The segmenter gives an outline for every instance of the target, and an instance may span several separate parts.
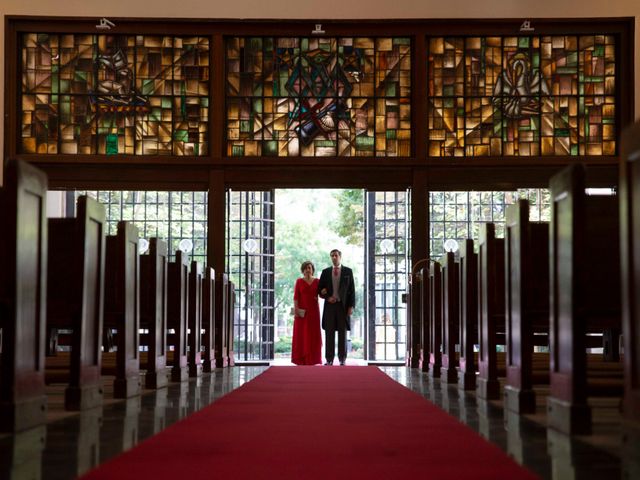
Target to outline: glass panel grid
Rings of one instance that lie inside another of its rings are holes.
[[[209,96],[209,41],[207,37],[185,37],[140,35],[40,34],[29,33],[22,35],[21,153],[50,154],[156,155],[199,156],[207,154]]]
[[[117,231],[117,223],[122,220],[132,222],[139,230],[140,238],[158,237],[167,242],[171,259],[175,259],[175,251],[180,249],[180,242],[184,240],[190,241],[193,249],[187,253],[191,259],[197,261],[203,265],[207,265],[207,212],[208,192],[132,191],[74,191],[75,198],[81,195],[87,195],[97,200],[105,206],[107,219],[107,235],[115,235]]]
[[[367,224],[367,234],[368,290],[372,293],[368,295],[369,360],[391,361],[404,360],[406,353],[406,331],[407,325],[406,304],[402,302],[402,296],[406,291],[407,277],[410,267],[410,246],[409,191],[405,192],[367,192],[366,198]]]
[[[411,139],[410,97],[411,91],[411,47],[409,38],[328,37],[234,37],[227,39],[226,50],[227,79],[226,96],[227,155],[232,156],[409,156]]]
[[[274,358],[275,282],[274,268],[275,264],[275,240],[274,231],[275,223],[274,200],[274,191],[229,191],[227,193],[227,220],[226,227],[227,265],[226,269],[235,285],[236,293],[236,311],[234,317],[234,345],[236,360],[270,360]]]
[[[437,157],[468,156],[539,156],[616,155],[615,131],[615,38],[610,35],[547,35],[535,36],[428,37],[428,76],[427,147],[429,156]]]
[[[445,253],[445,242],[452,239],[459,245],[466,239],[474,239],[476,249],[479,236],[479,228],[482,223],[492,222],[496,224],[496,234],[501,238],[504,234],[505,215],[507,206],[513,204],[520,198],[527,198],[530,203],[530,220],[535,221],[549,221],[550,215],[550,196],[548,189],[520,189],[513,191],[435,191],[429,193],[430,237],[430,258],[437,260]]]

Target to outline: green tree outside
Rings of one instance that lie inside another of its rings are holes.
[[[345,190],[323,189],[312,190],[290,189],[277,189],[275,196],[276,201],[275,260],[275,313],[277,329],[281,330],[277,343],[276,356],[283,357],[290,355],[291,335],[293,320],[290,310],[293,305],[293,291],[296,279],[301,276],[300,266],[303,261],[310,260],[315,264],[317,278],[322,269],[330,265],[329,251],[336,247],[343,252],[344,263],[353,269],[356,283],[356,310],[353,316],[354,321],[363,322],[364,242],[363,190]],[[352,332],[352,346],[361,347],[363,339],[354,337]],[[362,356],[362,347],[352,353],[353,357]],[[284,322],[287,329],[281,328]]]

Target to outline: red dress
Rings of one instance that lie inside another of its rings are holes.
[[[322,363],[321,356],[322,343],[320,325],[320,316],[317,291],[319,279],[314,279],[309,285],[303,278],[299,278],[296,282],[294,290],[294,298],[298,303],[298,308],[306,311],[304,317],[295,316],[294,320],[292,346],[292,363],[299,365],[313,365]]]

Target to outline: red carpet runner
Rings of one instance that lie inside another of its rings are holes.
[[[498,448],[423,398],[397,383],[375,367],[336,367],[271,367],[263,374],[209,406],[174,425],[86,475],[86,479],[245,479],[398,479],[419,478],[445,480],[477,479],[506,480],[537,478],[519,466]]]

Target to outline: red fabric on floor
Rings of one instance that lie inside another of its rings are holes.
[[[325,479],[361,478],[366,479],[419,478],[445,480],[480,479],[532,479],[537,477],[517,464],[498,448],[422,397],[397,383],[375,367],[319,367],[271,367],[266,372],[212,404],[87,474],[85,479],[231,478]]]

